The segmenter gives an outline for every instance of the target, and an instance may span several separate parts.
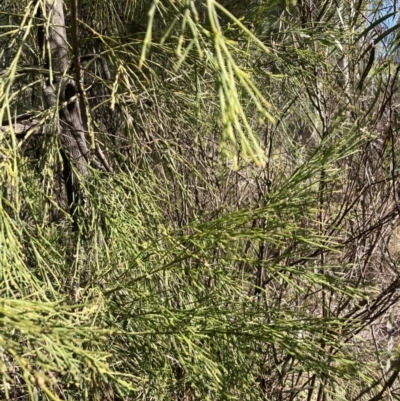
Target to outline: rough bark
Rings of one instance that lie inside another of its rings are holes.
[[[81,116],[78,88],[76,82],[67,76],[68,69],[70,64],[63,6],[63,0],[45,0],[45,9],[41,10],[42,18],[49,23],[47,31],[43,28],[39,29],[38,36],[40,46],[45,52],[45,65],[50,72],[45,84],[43,91],[48,108],[59,108],[57,127],[63,149],[64,169],[64,176],[66,183],[68,199],[72,215],[79,202],[84,202],[84,195],[79,184],[78,175],[84,178],[89,175],[88,162],[89,152]],[[46,49],[51,50],[46,53]]]
[[[38,30],[38,41],[41,53],[44,57],[43,67],[27,65],[20,67],[20,72],[37,74],[41,73],[46,78],[43,87],[43,95],[47,108],[57,117],[49,121],[40,120],[35,113],[26,113],[10,120],[2,120],[0,128],[0,134],[6,134],[11,131],[19,139],[23,139],[28,135],[59,135],[64,167],[64,176],[71,215],[75,216],[75,210],[79,204],[85,204],[86,198],[79,181],[86,178],[90,175],[89,162],[89,148],[86,134],[88,126],[88,104],[85,105],[84,98],[83,74],[80,65],[81,61],[99,58],[103,67],[106,79],[110,80],[111,76],[105,59],[98,55],[87,55],[80,58],[76,23],[72,24],[72,51],[68,41],[64,13],[64,5],[62,0],[43,0],[37,16],[41,24]],[[95,140],[92,132],[91,139],[93,154],[90,160],[94,167],[104,171],[112,171],[112,168]],[[77,20],[77,3],[73,1],[74,16]],[[0,74],[8,72],[4,69]],[[5,155],[0,155],[4,159]]]

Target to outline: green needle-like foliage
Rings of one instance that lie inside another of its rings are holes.
[[[388,5],[364,1],[290,1],[96,0],[5,0],[0,3],[0,275],[0,400],[277,400],[375,400],[387,395],[400,400],[394,384],[398,373],[395,362],[389,370],[393,338],[384,332],[388,313],[395,322],[399,297],[398,72],[396,49],[397,12]]]

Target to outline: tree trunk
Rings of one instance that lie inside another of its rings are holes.
[[[75,211],[79,203],[84,203],[86,199],[78,180],[89,176],[88,161],[89,152],[82,121],[78,91],[76,81],[67,77],[71,65],[68,50],[68,42],[66,33],[64,13],[62,0],[45,0],[45,10],[40,10],[41,16],[48,25],[47,31],[44,26],[39,29],[38,36],[40,47],[45,54],[45,67],[49,69],[49,74],[43,89],[45,99],[48,107],[59,111],[55,126],[61,142],[64,166],[64,176],[66,184],[69,207],[72,217],[76,220]]]

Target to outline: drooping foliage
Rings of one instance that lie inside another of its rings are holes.
[[[398,14],[393,4],[362,1],[265,0],[233,1],[155,0],[100,1],[86,0],[3,0],[0,4],[0,120],[0,340],[1,398],[13,400],[263,400],[376,400],[388,392],[395,400],[398,369],[393,351],[399,293],[398,74]]]

